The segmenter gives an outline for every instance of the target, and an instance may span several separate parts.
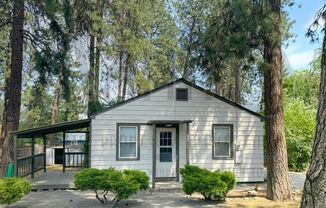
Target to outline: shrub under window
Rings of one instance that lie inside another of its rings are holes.
[[[205,199],[209,199],[209,200],[213,199],[218,200],[224,199],[229,191],[235,186],[236,180],[235,176],[232,172],[226,171],[225,172],[217,171],[212,172],[208,170],[200,168],[196,166],[186,165],[185,168],[181,168],[180,172],[183,178],[182,185],[183,183],[183,190],[186,194],[190,195],[194,193],[199,193],[203,195]]]

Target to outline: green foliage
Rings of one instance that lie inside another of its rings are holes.
[[[143,190],[147,190],[149,187],[149,178],[146,173],[136,170],[130,170],[118,171],[113,168],[101,170],[95,169],[86,169],[80,172],[75,175],[75,181],[76,188],[83,191],[86,190],[92,190],[96,192],[96,197],[101,203],[105,203],[107,200],[105,195],[109,192],[115,194],[115,198],[111,201],[115,201],[115,204],[121,200],[129,198],[131,195],[135,194],[139,191]],[[102,190],[102,195],[101,197],[97,191]]]
[[[306,169],[309,164],[311,157],[312,148],[312,144],[314,137],[316,122],[315,123],[316,113],[316,108],[309,106],[305,105],[303,100],[297,99],[292,99],[291,103],[287,103],[285,109],[285,129],[287,145],[288,156],[288,160],[289,168],[295,171],[302,171]]]
[[[284,80],[284,87],[286,102],[291,102],[291,99],[295,99],[302,100],[306,106],[313,106],[317,107],[318,99],[318,95],[320,79],[320,68],[312,68],[311,70],[307,70],[299,71],[295,73],[287,75]]]
[[[139,171],[135,170],[124,170],[123,173],[127,178],[130,181],[135,184],[138,184],[139,186],[139,190],[147,190],[149,187],[149,179],[148,175],[144,172]]]
[[[103,104],[97,100],[94,102],[90,102],[88,108],[88,115],[93,115],[94,113],[102,111],[105,107],[104,104]]]
[[[285,102],[285,106],[284,110],[285,114],[285,130],[287,145],[289,168],[295,171],[302,171],[306,169],[309,164],[311,157],[312,147],[315,131],[318,96],[320,77],[320,65],[316,63],[320,61],[320,57],[316,56],[314,61],[312,62],[310,70],[302,70],[286,76],[284,80]]]
[[[84,191],[85,190],[100,190],[109,189],[111,188],[107,180],[108,177],[107,172],[101,170],[90,168],[91,169],[86,169],[82,171],[77,173],[75,176],[74,182],[77,189]]]
[[[205,199],[209,199],[209,200],[213,199],[220,200],[225,198],[227,193],[235,186],[236,182],[235,175],[231,172],[224,172],[216,171],[212,172],[208,170],[199,168],[200,167],[190,165],[186,165],[185,168],[181,168],[180,172],[183,178],[183,190],[185,193],[190,195],[196,192],[201,193]]]
[[[4,179],[1,179],[0,182],[0,204],[4,204],[9,205],[18,201],[23,197],[30,192],[31,188],[31,186],[27,181],[23,179],[13,178],[8,178]]]

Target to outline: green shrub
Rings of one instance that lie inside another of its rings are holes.
[[[18,201],[23,197],[30,192],[31,188],[31,185],[25,180],[17,178],[6,178],[1,180],[0,181],[0,204],[5,204],[9,206],[9,205]]]
[[[140,171],[134,170],[129,170],[119,171],[112,168],[108,169],[101,170],[95,169],[87,169],[80,172],[76,174],[75,179],[75,185],[77,189],[82,190],[91,190],[95,191],[96,197],[101,203],[105,203],[107,200],[106,196],[108,192],[112,192],[115,196],[112,202],[115,202],[114,206],[121,200],[126,199],[141,190],[145,190],[149,188],[149,178],[146,173]]]
[[[138,184],[139,188],[139,190],[147,190],[149,187],[149,179],[148,175],[144,172],[136,170],[124,170],[123,173],[127,176],[128,180],[132,181],[133,183]]]
[[[213,199],[220,200],[225,198],[227,193],[235,186],[236,180],[234,174],[231,172],[224,172],[216,171],[212,172],[208,170],[200,168],[196,166],[186,165],[185,168],[181,168],[180,172],[183,178],[183,190],[186,194],[190,195],[196,192],[201,193],[205,199]]]
[[[236,184],[236,179],[234,173],[229,171],[224,171],[226,172],[222,172],[221,175],[221,180],[225,183],[227,184],[227,192],[228,192],[234,188]]]
[[[78,189],[83,191],[86,190],[94,190],[92,191],[101,190],[109,190],[110,188],[110,186],[107,180],[108,177],[107,176],[106,172],[97,169],[89,168],[91,169],[86,169],[81,171],[81,172],[76,173],[74,180],[75,186]]]

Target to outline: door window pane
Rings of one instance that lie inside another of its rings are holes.
[[[171,146],[172,144],[172,132],[160,132],[160,146]]]
[[[169,148],[160,148],[160,162],[172,162],[172,149],[171,147]]]

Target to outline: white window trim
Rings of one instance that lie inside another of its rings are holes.
[[[118,148],[119,146],[118,151],[119,151],[118,154],[118,159],[137,159],[138,157],[138,126],[122,125],[120,125],[119,128],[118,143],[119,141]],[[122,157],[121,154],[120,149],[121,151],[121,143],[133,143],[135,142],[122,142],[120,141],[120,137],[121,127],[123,128],[124,127],[134,127],[136,131],[136,139],[135,137],[136,141],[135,140],[136,155],[133,157]]]
[[[213,150],[214,158],[220,158],[231,157],[231,127],[229,126],[214,126],[213,129],[214,129],[213,136],[214,137],[213,140],[214,144],[213,142],[213,148],[214,148]],[[222,141],[216,141],[215,138],[215,133],[216,129],[226,129],[224,128],[228,128],[229,132],[229,140],[228,142]],[[217,155],[216,156],[215,151],[216,146],[215,148],[216,143],[227,143],[229,144],[229,148],[228,155]]]

